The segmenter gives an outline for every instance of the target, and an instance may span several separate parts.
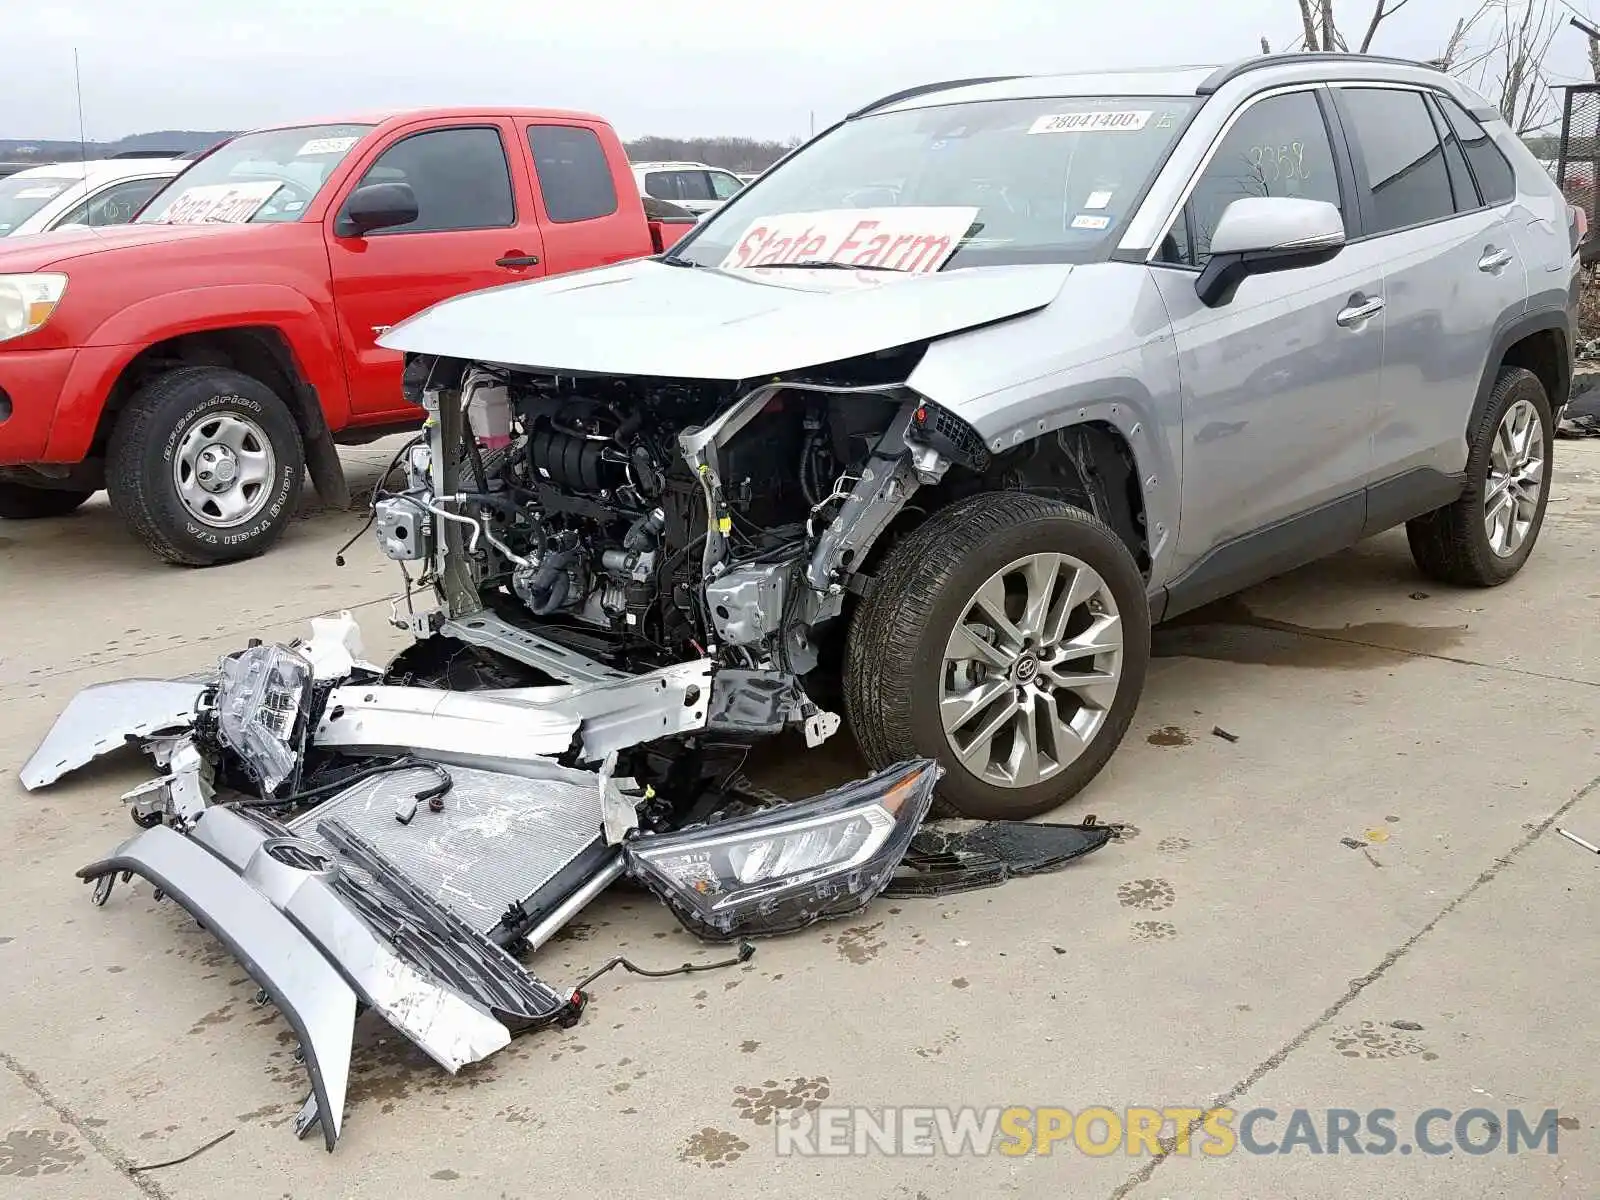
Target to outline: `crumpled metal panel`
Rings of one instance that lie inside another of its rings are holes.
[[[125,745],[129,739],[148,736],[164,730],[188,726],[193,720],[196,704],[208,684],[194,680],[131,679],[93,685],[77,693],[59,715],[48,734],[20,771],[21,782],[29,791],[50,785],[63,775]]]
[[[757,379],[971,329],[1044,307],[1053,301],[1075,267],[1064,264],[1032,264],[919,274],[884,272],[684,269],[644,259],[586,272],[464,295],[439,303],[392,327],[378,341],[387,349],[558,371],[729,380]],[[727,220],[740,223],[735,209]]]
[[[288,824],[297,835],[320,843],[317,825],[333,817],[377,848],[412,882],[481,934],[494,929],[511,904],[527,899],[601,838],[601,795],[598,777],[588,772],[566,771],[567,778],[538,779],[455,766],[448,768],[454,784],[443,798],[444,810],[435,814],[422,805],[408,824],[396,820],[396,807],[438,781],[435,773],[424,769],[397,771],[363,780]],[[347,862],[342,868],[359,877],[359,870]]]
[[[340,1133],[352,1051],[357,995],[332,965],[284,914],[223,862],[195,842],[165,826],[155,826],[127,841],[107,858],[80,869],[78,876],[88,881],[123,872],[135,873],[157,886],[218,937],[285,1016],[300,1041],[321,1120],[326,1148],[332,1152]]]

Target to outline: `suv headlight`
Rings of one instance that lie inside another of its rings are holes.
[[[66,274],[40,273],[21,275],[0,275],[0,342],[28,334],[40,328],[46,323],[63,296],[68,282]]]
[[[903,763],[811,799],[675,833],[639,838],[623,849],[630,873],[664,901],[690,931],[707,940],[728,940],[748,934],[778,934],[858,910],[885,889],[928,810],[942,769],[929,759]]]
[[[309,712],[314,670],[309,661],[297,652],[281,646],[263,646],[249,648],[222,660],[215,707],[219,736],[260,782],[265,796],[276,792],[299,767]]]

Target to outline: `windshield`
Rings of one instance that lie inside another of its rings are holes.
[[[274,130],[243,135],[225,144],[183,172],[149,204],[137,220],[142,224],[257,223],[298,221],[335,168],[372,128],[367,125],[341,124]]]
[[[80,176],[61,175],[35,176],[14,175],[0,180],[0,237],[10,234],[52,200],[80,181]]]
[[[1122,228],[1199,102],[1194,99],[1137,97],[1057,98],[968,103],[884,113],[848,122],[744,189],[672,252],[671,260],[733,268],[826,263],[860,268],[918,271],[998,264],[1094,261],[1108,256]]]

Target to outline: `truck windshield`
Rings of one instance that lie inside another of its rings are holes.
[[[30,175],[19,174],[0,180],[0,237],[8,235],[68,188],[79,182],[79,175]]]
[[[1122,228],[1198,105],[1197,99],[1117,96],[1000,100],[893,111],[852,120],[766,174],[735,197],[675,249],[669,260],[725,268],[823,266],[923,272],[972,266],[1095,261],[1109,256]]]
[[[187,169],[149,203],[137,223],[156,224],[297,222],[338,164],[371,129],[369,125],[343,124],[280,129],[247,134],[231,140]]]

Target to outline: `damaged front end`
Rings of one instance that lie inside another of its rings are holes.
[[[142,876],[224,942],[296,1030],[312,1085],[296,1131],[319,1128],[330,1151],[340,1132],[356,1015],[374,1011],[450,1072],[491,1055],[520,1033],[581,1018],[585,985],[549,985],[522,962],[623,875],[645,887],[706,942],[779,934],[856,912],[880,894],[942,894],[1052,867],[1106,844],[1107,826],[1028,826],[1029,836],[933,838],[925,825],[943,769],[928,758],[900,762],[806,800],[759,791],[740,773],[755,742],[791,729],[816,748],[842,724],[822,698],[836,690],[841,629],[878,543],[916,520],[918,489],[979,486],[990,455],[968,426],[905,385],[926,344],[917,343],[757,381],[581,375],[421,355],[407,363],[407,393],[428,412],[425,430],[399,453],[373,499],[377,544],[405,576],[390,619],[414,638],[385,668],[367,662],[350,614],[314,620],[310,637],[284,646],[252,643],[200,678],[103,685],[75,698],[21,774],[34,789],[129,741],[142,747],[165,773],[125,796],[139,833],[79,873],[104,905],[116,880]]]

